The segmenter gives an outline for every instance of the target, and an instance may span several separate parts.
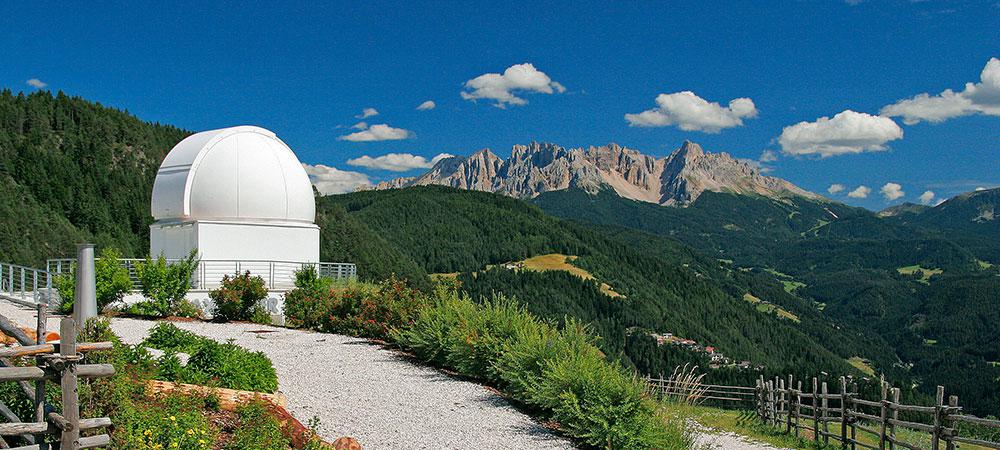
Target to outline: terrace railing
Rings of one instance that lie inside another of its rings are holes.
[[[191,280],[191,289],[196,290],[211,290],[219,287],[224,276],[248,271],[253,275],[262,277],[270,290],[281,291],[294,289],[295,271],[311,266],[315,267],[320,277],[342,280],[357,278],[357,269],[356,264],[324,262],[305,262],[254,260],[200,260]],[[75,263],[75,259],[50,259],[47,263],[47,271],[54,275],[69,273]],[[137,264],[144,262],[144,259],[124,258],[118,262],[128,269],[133,286],[133,291],[139,291],[142,287],[136,269]],[[167,259],[167,262],[176,262],[176,259]]]
[[[12,264],[0,263],[0,295],[11,300],[27,304],[33,304],[42,302],[51,297],[53,292],[52,281],[52,275],[49,271],[45,270]]]

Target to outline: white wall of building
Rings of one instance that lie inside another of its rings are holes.
[[[158,223],[151,226],[151,254],[155,256],[162,254],[169,259],[185,257],[191,249],[197,249],[201,260],[209,260],[319,262],[319,227],[311,224],[226,222],[222,221],[196,221],[187,223],[167,224]]]

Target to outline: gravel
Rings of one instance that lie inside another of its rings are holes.
[[[247,349],[264,352],[273,361],[279,380],[279,391],[287,397],[289,413],[304,423],[315,416],[320,419],[319,434],[328,442],[345,435],[356,438],[366,450],[389,449],[560,449],[575,448],[571,442],[556,435],[513,407],[504,399],[483,386],[451,377],[435,369],[415,364],[394,352],[360,339],[345,336],[249,324],[220,324],[197,322],[176,322],[178,327],[221,342],[231,340]],[[127,343],[139,343],[157,322],[116,318],[112,320],[113,331]],[[36,320],[32,310],[1,301],[0,313],[22,325],[33,327]],[[49,320],[48,329],[58,330],[58,319]]]
[[[716,430],[708,427],[703,426],[693,421],[689,421],[688,424],[694,435],[694,443],[693,448],[701,450],[712,450],[716,449],[735,450],[790,450],[780,448],[753,440],[747,437],[735,433]]]

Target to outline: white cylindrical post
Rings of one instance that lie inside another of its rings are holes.
[[[94,244],[77,244],[77,262],[75,282],[75,290],[73,316],[76,324],[81,327],[85,325],[87,319],[97,316],[95,260]]]

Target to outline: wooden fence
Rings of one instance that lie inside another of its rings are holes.
[[[728,407],[749,409],[754,405],[757,397],[755,387],[715,385],[696,383],[689,383],[669,378],[658,378],[646,377],[645,380],[649,390],[656,398],[698,404],[704,403],[717,404]]]
[[[990,428],[1000,428],[1000,421],[963,414],[956,395],[949,396],[946,404],[944,388],[938,385],[935,406],[908,405],[900,402],[900,391],[881,380],[880,399],[861,399],[856,385],[841,377],[836,390],[831,390],[826,383],[814,378],[803,387],[802,381],[789,376],[786,381],[782,379],[766,380],[762,377],[757,381],[755,389],[756,413],[765,423],[784,429],[785,433],[799,435],[808,430],[815,441],[829,445],[831,440],[839,442],[841,447],[855,449],[859,447],[878,450],[901,448],[924,450],[918,443],[906,440],[897,433],[906,429],[914,432],[906,435],[929,434],[929,450],[957,449],[962,444],[971,444],[986,448],[1000,449],[1000,442],[960,436],[959,426],[964,423]],[[862,440],[859,433],[866,433],[870,438]],[[905,420],[900,418],[901,413],[905,414]]]
[[[96,350],[104,350],[112,348],[111,342],[87,343],[77,343],[77,326],[72,318],[63,318],[60,325],[60,343],[53,344],[45,343],[47,311],[45,305],[37,305],[37,317],[36,336],[34,340],[8,319],[0,314],[0,331],[16,340],[21,345],[0,348],[0,382],[16,382],[24,394],[34,405],[33,422],[24,422],[6,405],[0,402],[0,415],[8,422],[0,424],[0,448],[10,448],[3,436],[21,436],[29,445],[16,447],[17,450],[46,450],[52,448],[67,450],[83,449],[107,446],[111,442],[107,433],[82,437],[80,433],[111,426],[110,418],[80,418],[78,390],[78,379],[83,378],[95,378],[112,376],[116,369],[110,364],[82,364],[83,353]],[[61,388],[61,408],[58,413],[55,408],[45,402],[46,381],[58,383]],[[35,356],[35,365],[26,367],[18,366],[13,363],[12,358]],[[58,435],[60,440],[53,442],[44,442],[48,435]]]

